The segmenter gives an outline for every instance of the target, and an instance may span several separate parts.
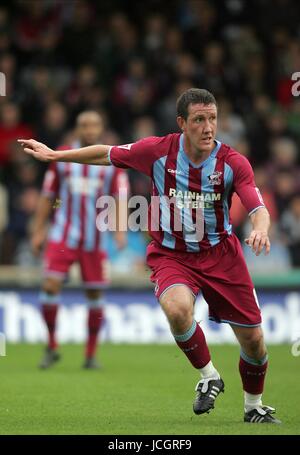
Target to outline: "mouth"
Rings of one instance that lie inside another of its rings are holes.
[[[201,141],[202,142],[208,143],[211,142],[212,138],[211,136],[207,136],[209,137],[202,138]]]

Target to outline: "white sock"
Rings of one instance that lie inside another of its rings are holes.
[[[262,394],[252,394],[245,392],[244,393],[245,412],[248,412],[253,409],[257,407],[262,405]]]
[[[220,379],[220,376],[218,372],[215,368],[211,360],[210,362],[209,360],[208,364],[201,368],[199,370],[203,379]]]

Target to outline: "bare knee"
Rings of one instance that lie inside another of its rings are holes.
[[[181,328],[186,325],[191,326],[192,313],[188,306],[183,302],[179,302],[175,300],[171,299],[166,301],[164,308],[166,314],[171,325],[175,327]]]
[[[248,339],[246,343],[247,351],[249,351],[251,356],[255,358],[259,358],[263,356],[265,353],[265,347],[263,335],[262,334],[260,335],[256,335]]]

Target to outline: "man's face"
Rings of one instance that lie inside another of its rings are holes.
[[[186,120],[181,117],[177,118],[178,125],[182,130],[193,147],[203,152],[209,152],[213,150],[217,127],[217,108],[215,104],[210,104],[206,105],[201,103],[196,104],[190,104],[188,108],[188,116]]]
[[[93,145],[97,143],[103,131],[103,122],[101,118],[98,114],[90,113],[85,113],[78,119],[77,126],[77,134],[80,140],[83,145]]]

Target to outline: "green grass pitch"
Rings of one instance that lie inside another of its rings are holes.
[[[116,345],[104,344],[101,348],[101,359],[103,366],[102,371],[86,371],[81,369],[83,346],[65,344],[61,349],[63,360],[49,371],[39,371],[36,366],[42,353],[42,345],[8,345],[6,357],[0,357],[1,396],[0,401],[0,434],[132,434],[136,435],[149,434],[201,434],[300,434],[300,357],[292,357],[289,345],[269,347],[270,367],[266,382],[264,402],[277,408],[277,416],[284,421],[282,426],[246,424],[242,422],[243,404],[240,380],[237,367],[239,351],[237,346],[211,346],[213,360],[225,382],[225,393],[218,398],[215,409],[209,415],[195,416],[192,411],[195,384],[198,380],[198,375],[175,345]]]

